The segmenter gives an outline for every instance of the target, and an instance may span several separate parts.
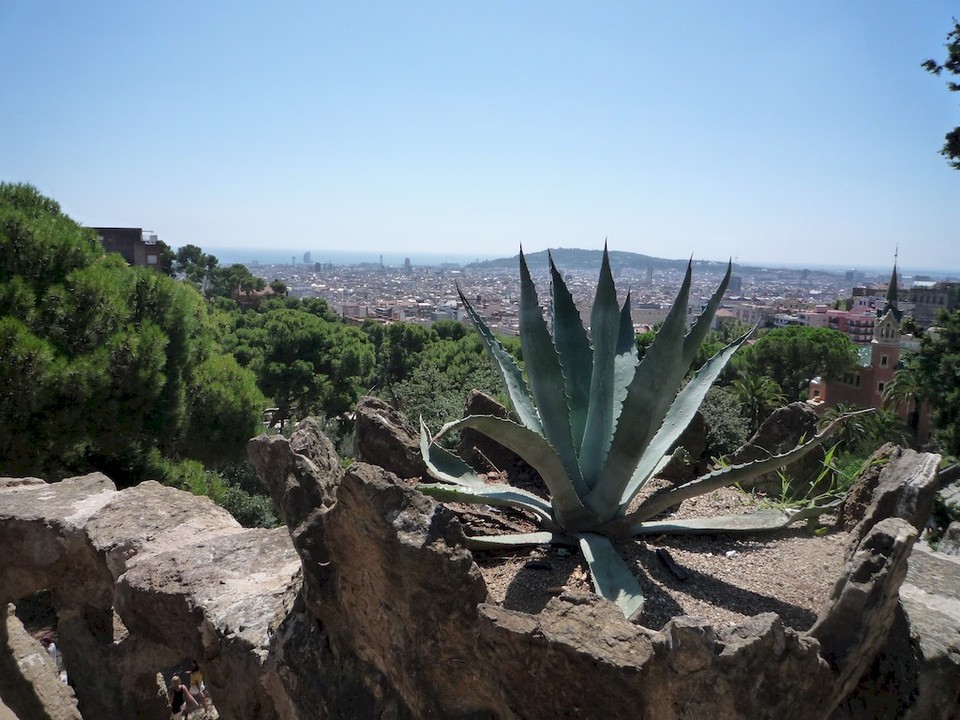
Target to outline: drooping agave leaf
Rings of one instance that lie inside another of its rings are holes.
[[[820,445],[833,434],[847,418],[867,411],[860,412],[842,416],[818,433],[809,441],[787,452],[749,463],[724,467],[663,493],[655,495],[642,502],[636,511],[622,519],[628,524],[648,519],[686,499],[707,493],[719,488],[745,481],[797,461]],[[620,524],[611,522],[610,526]]]
[[[576,538],[565,533],[535,532],[534,533],[510,534],[491,536],[467,536],[467,547],[472,550],[510,549],[525,546],[553,544],[575,546],[577,542]]]
[[[579,455],[581,467],[587,487],[592,488],[596,485],[613,436],[614,418],[614,363],[619,336],[620,316],[615,287],[606,246],[603,253],[599,279],[591,315],[591,336],[593,344],[593,362],[588,411],[586,427]]]
[[[477,313],[458,287],[458,294],[465,307],[470,318],[477,330],[485,347],[493,359],[506,387],[511,403],[521,422],[530,429],[542,435],[544,431],[538,412],[533,402],[529,388],[518,365],[485,324],[481,316]]]
[[[691,421],[702,403],[707,392],[733,355],[752,334],[752,330],[740,338],[729,344],[704,364],[676,397],[661,426],[649,445],[618,500],[621,514],[625,510],[635,496],[652,475],[662,457],[679,438]]]
[[[629,385],[604,469],[604,480],[594,490],[592,498],[586,501],[589,507],[606,514],[616,507],[621,493],[633,472],[640,457],[662,421],[676,393],[679,381],[671,385],[670,381],[675,373],[675,366],[681,352],[686,326],[687,305],[691,280],[691,267],[689,263],[680,291],[663,324],[637,367]]]
[[[595,591],[603,597],[615,603],[619,606],[625,617],[632,618],[642,610],[644,599],[639,583],[633,573],[618,554],[607,538],[594,533],[582,533],[580,537],[580,547],[587,561]]]
[[[427,428],[421,416],[420,423],[420,448],[422,457],[432,475],[446,482],[461,486],[480,487],[484,486],[484,481],[471,467],[460,458],[435,443],[431,442]]]
[[[634,524],[625,531],[630,536],[669,534],[705,534],[720,533],[727,534],[767,532],[782,530],[800,521],[816,517],[837,507],[842,500],[837,500],[823,505],[813,506],[794,511],[767,509],[748,514],[686,519],[681,520],[647,521]]]
[[[590,379],[592,371],[593,357],[588,336],[582,322],[577,308],[560,272],[556,268],[551,254],[548,253],[552,281],[553,319],[553,337],[559,357],[570,407],[570,424],[575,448],[579,448],[582,442],[590,397]]]
[[[564,379],[556,349],[547,327],[537,294],[522,251],[520,261],[521,300],[520,305],[520,341],[531,389],[538,409],[545,436],[555,450],[575,487],[582,486],[581,473],[573,443],[570,421],[570,414]]]
[[[438,434],[437,439],[449,432],[469,427],[475,429],[521,456],[538,472],[549,490],[557,521],[563,526],[572,529],[591,526],[597,522],[596,516],[586,510],[581,501],[572,479],[567,474],[564,466],[554,449],[545,438],[510,420],[494,416],[469,416],[445,425]]]
[[[417,489],[425,494],[442,501],[448,501],[506,507],[526,510],[537,516],[541,523],[553,525],[552,507],[547,502],[532,493],[504,484],[492,484],[480,486],[459,486],[442,483],[418,484]]]

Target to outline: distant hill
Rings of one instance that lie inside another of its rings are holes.
[[[686,268],[688,260],[674,260],[659,258],[637,253],[622,251],[609,251],[611,267],[614,271],[621,269],[628,269],[644,272],[649,266],[656,270],[669,268],[682,270]],[[558,248],[549,250],[557,266],[565,271],[570,270],[599,270],[602,257],[602,250],[595,250]],[[504,270],[508,271],[516,269],[518,262],[518,254],[510,257],[471,263],[464,267],[479,270]],[[530,267],[542,268],[547,266],[547,250],[524,254]],[[722,268],[727,263],[712,261],[700,261],[694,260],[694,268]]]

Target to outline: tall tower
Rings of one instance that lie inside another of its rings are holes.
[[[898,293],[897,252],[895,255],[895,261],[888,287],[883,308],[877,311],[878,318],[885,316],[888,312],[892,312],[897,322],[901,320],[903,312],[898,308]]]

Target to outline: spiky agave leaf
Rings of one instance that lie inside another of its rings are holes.
[[[531,389],[543,426],[545,436],[555,450],[574,486],[581,489],[583,483],[579,462],[573,442],[568,401],[566,394],[566,385],[557,352],[545,320],[522,250],[520,254],[520,340]]]
[[[466,428],[473,428],[519,455],[538,472],[549,490],[556,521],[562,526],[572,530],[580,529],[597,524],[598,518],[584,507],[573,481],[553,447],[545,438],[510,420],[494,416],[469,416],[445,425],[435,437],[439,438],[448,433]]]
[[[507,390],[510,401],[521,422],[530,429],[542,435],[544,431],[537,409],[534,405],[530,390],[517,363],[494,335],[458,287],[458,294],[465,307],[470,318],[477,330],[485,347],[492,358]]]
[[[461,486],[476,487],[484,486],[484,482],[474,469],[457,456],[431,440],[428,430],[421,416],[420,421],[420,449],[423,460],[432,474],[445,482]]]
[[[677,395],[657,433],[651,441],[619,499],[618,513],[623,514],[633,499],[653,474],[661,459],[675,443],[686,429],[701,405],[708,391],[733,355],[752,334],[752,330],[724,348],[706,362]]]
[[[542,524],[549,526],[554,524],[552,510],[550,504],[534,494],[503,483],[486,484],[482,486],[461,486],[442,483],[418,484],[417,490],[438,500],[514,508],[527,511],[535,515]]]
[[[585,501],[588,507],[609,519],[621,511],[621,499],[640,462],[646,459],[649,445],[661,426],[676,397],[679,385],[690,366],[684,344],[686,340],[686,313],[692,270],[689,264],[679,293],[664,322],[638,366],[626,390],[626,396],[603,472],[603,482],[598,484]],[[726,276],[713,295],[697,322],[700,328],[708,327],[712,315],[726,286]],[[661,450],[649,458],[654,466],[663,454]]]
[[[669,534],[710,534],[714,533],[735,534],[778,531],[786,528],[800,521],[817,517],[826,512],[836,509],[842,500],[836,500],[825,504],[808,507],[793,511],[789,510],[768,509],[746,514],[676,520],[648,521],[637,523],[631,526],[628,532],[629,536]]]
[[[570,424],[575,448],[579,448],[582,442],[585,429],[590,398],[590,381],[593,363],[593,355],[590,342],[571,294],[553,261],[552,254],[548,253],[550,270],[553,311],[553,338],[560,361],[570,408]]]
[[[596,486],[613,436],[614,420],[614,399],[616,391],[614,385],[615,356],[619,338],[620,314],[606,245],[603,252],[600,274],[591,315],[591,333],[593,344],[593,361],[586,429],[579,455],[580,463],[587,488]]]
[[[651,518],[686,499],[701,495],[714,490],[751,479],[796,461],[818,447],[835,432],[840,425],[848,416],[843,416],[824,429],[809,441],[787,452],[764,459],[748,463],[728,466],[714,471],[689,482],[662,493],[651,496],[642,502],[635,511],[624,517],[602,526],[603,530],[616,535],[630,534],[628,528]]]

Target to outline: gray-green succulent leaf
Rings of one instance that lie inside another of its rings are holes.
[[[578,541],[574,536],[561,532],[533,532],[529,533],[474,536],[467,536],[466,541],[468,549],[481,550],[513,549],[518,547],[544,545],[559,545],[576,546]]]
[[[580,546],[588,565],[594,587],[598,594],[618,605],[626,618],[636,617],[641,612],[645,599],[634,572],[626,564],[608,539],[602,535],[591,533],[584,533],[579,536]]]

